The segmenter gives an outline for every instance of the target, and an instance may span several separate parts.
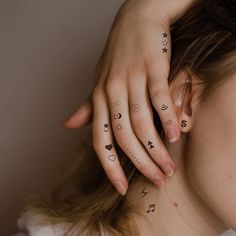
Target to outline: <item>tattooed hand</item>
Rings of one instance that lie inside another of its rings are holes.
[[[123,170],[119,162],[116,151],[113,145],[113,137],[138,169],[158,187],[163,186],[165,177],[173,175],[175,166],[165,147],[156,131],[153,120],[151,104],[155,107],[161,119],[166,136],[170,142],[174,142],[178,139],[180,134],[178,122],[174,107],[169,92],[168,81],[171,47],[171,42],[169,30],[171,23],[184,13],[193,0],[129,0],[123,4],[115,20],[105,49],[98,63],[96,73],[96,85],[91,96],[79,109],[75,114],[65,121],[64,125],[68,128],[80,128],[89,123],[93,119],[93,135],[94,147],[107,175],[116,188],[121,194],[125,194],[128,187],[128,183]]]

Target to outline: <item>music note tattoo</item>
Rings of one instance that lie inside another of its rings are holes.
[[[149,210],[148,208],[147,213],[154,212],[155,212],[156,206],[156,204],[150,204],[149,206]]]

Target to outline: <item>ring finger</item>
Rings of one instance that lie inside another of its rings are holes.
[[[145,75],[133,75],[133,78],[130,79],[128,87],[129,91],[130,115],[133,129],[135,133],[138,138],[143,144],[149,154],[156,163],[160,166],[164,173],[168,176],[172,176],[174,172],[175,165],[172,159],[166,149],[158,133],[154,124],[152,110],[150,100],[148,95],[148,91],[146,83]]]

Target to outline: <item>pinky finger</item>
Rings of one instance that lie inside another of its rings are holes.
[[[110,116],[108,108],[106,102],[106,97],[101,91],[94,93],[94,97],[93,102],[94,106],[93,127],[93,142],[94,148],[97,154],[103,168],[107,176],[113,185],[121,195],[125,195],[128,187],[128,182],[123,169],[118,158],[117,153],[113,144],[113,135],[110,122]]]

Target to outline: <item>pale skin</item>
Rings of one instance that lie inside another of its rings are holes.
[[[154,126],[151,105],[155,108],[159,115],[168,141],[172,143],[177,141],[180,136],[180,127],[170,94],[168,80],[169,68],[171,53],[170,25],[184,13],[194,1],[190,0],[129,0],[123,4],[113,24],[106,46],[97,66],[95,87],[89,99],[82,104],[78,111],[64,122],[64,126],[71,129],[82,127],[93,121],[93,138],[94,148],[108,177],[119,193],[124,195],[128,187],[128,183],[113,144],[115,140],[141,173],[158,187],[163,187],[167,176],[172,176],[176,168],[175,164],[163,143]],[[112,148],[106,147],[112,144]]]
[[[173,144],[168,142],[164,137],[163,140],[166,145],[168,151],[173,157],[177,166],[176,174],[169,180],[163,188],[159,189],[141,176],[131,188],[127,195],[127,199],[136,204],[137,209],[144,215],[142,217],[134,216],[135,220],[140,227],[141,235],[150,236],[162,235],[169,236],[174,236],[178,235],[185,236],[200,236],[204,235],[211,236],[218,236],[229,228],[236,229],[236,154],[236,147],[235,143],[236,137],[236,122],[235,124],[236,110],[235,102],[236,96],[236,72],[230,77],[226,81],[212,91],[203,104],[198,98],[202,91],[204,85],[197,85],[198,78],[193,76],[189,82],[192,86],[192,90],[185,99],[182,112],[178,112],[180,117],[179,121],[186,120],[186,126],[181,128],[181,136],[178,142]],[[186,73],[180,73],[176,79],[177,85],[181,81],[185,80]],[[148,212],[150,204],[155,204],[155,209],[151,207],[152,211]],[[179,86],[172,90],[173,95],[177,90]],[[176,105],[176,109],[179,110],[179,105]],[[145,187],[146,194],[142,193]]]

